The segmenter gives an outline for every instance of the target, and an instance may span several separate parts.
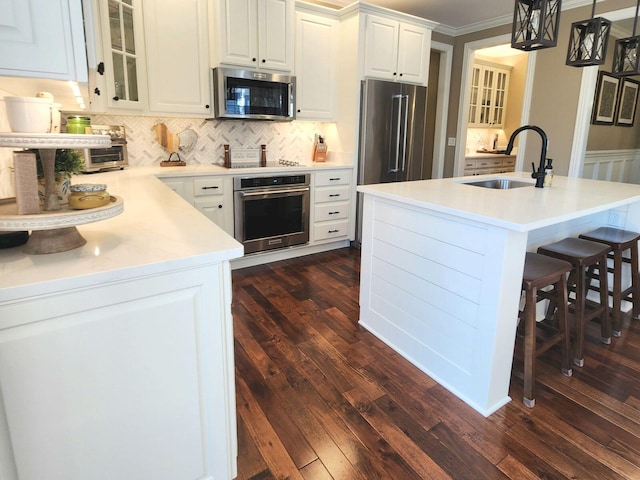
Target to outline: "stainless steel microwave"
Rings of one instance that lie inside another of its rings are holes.
[[[295,90],[296,82],[294,76],[267,73],[247,70],[218,67],[213,70],[214,110],[215,118],[228,119],[238,119],[288,121],[295,119]]]

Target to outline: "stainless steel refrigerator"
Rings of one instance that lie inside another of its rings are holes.
[[[427,88],[423,86],[368,79],[361,82],[361,98],[359,152],[357,180],[358,185],[417,180],[430,177],[430,172],[423,172],[425,127],[426,117]],[[361,241],[362,194],[357,195],[356,241],[359,245]]]

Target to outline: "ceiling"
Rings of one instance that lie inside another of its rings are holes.
[[[499,17],[502,24],[507,23],[512,19],[514,7],[514,0],[365,0],[366,3],[406,13],[431,20],[453,30],[464,29],[476,24],[494,21]],[[329,6],[345,6],[354,2],[352,0],[320,0],[312,3],[322,3]]]
[[[512,23],[515,4],[514,0],[362,0],[363,2],[424,18],[441,24],[435,30],[454,36],[481,30],[496,26]],[[305,0],[311,3],[317,3],[333,7],[343,7],[355,2],[353,0]],[[592,4],[592,0],[563,0],[562,10]],[[600,3],[608,0],[596,0]]]

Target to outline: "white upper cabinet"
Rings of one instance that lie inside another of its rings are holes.
[[[431,29],[424,26],[399,21],[395,19],[375,15],[367,14],[365,24],[364,76],[368,77],[427,85],[431,36]]]
[[[297,119],[306,120],[333,121],[337,116],[337,81],[339,34],[339,23],[337,19],[299,11],[296,14],[296,41],[295,56],[296,96]]]
[[[95,0],[97,4],[96,12],[100,19],[101,41],[103,48],[101,61],[104,65],[105,87],[106,92],[101,92],[106,98],[106,110],[128,110],[139,111],[143,110],[146,104],[146,87],[145,89],[146,72],[144,60],[144,40],[141,4],[140,0],[111,0],[105,1]]]
[[[473,65],[469,103],[469,117],[468,126],[473,127],[483,127],[500,128],[504,127],[507,103],[507,98],[511,67],[479,62]]]
[[[216,9],[214,16],[217,38],[216,63],[288,72],[293,71],[293,52],[294,4],[293,0],[215,0]]]
[[[143,12],[146,58],[149,110],[153,112],[210,114],[210,82],[207,0],[163,0],[162,2],[152,1],[143,3]]]
[[[80,2],[71,0],[1,0],[0,7],[0,75],[23,77],[29,77],[87,82],[88,77],[82,11]]]
[[[138,113],[150,113],[210,115],[210,98],[209,37],[207,0],[170,0],[154,1],[128,0],[94,0],[96,19],[93,24],[95,29],[100,32],[100,42],[96,42],[97,63],[103,62],[104,74],[103,78],[96,74],[99,98],[94,94],[92,110],[109,112],[130,111]]]

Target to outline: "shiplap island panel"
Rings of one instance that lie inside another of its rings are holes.
[[[360,312],[360,323],[437,381],[484,415],[489,415],[509,401],[508,393],[525,252],[542,244],[608,224],[611,210],[616,210],[619,227],[640,230],[640,186],[555,176],[553,187],[540,189],[530,186],[508,190],[494,190],[463,184],[481,177],[473,177],[361,186],[357,187],[364,195]],[[530,181],[527,173],[512,173],[499,177]]]

